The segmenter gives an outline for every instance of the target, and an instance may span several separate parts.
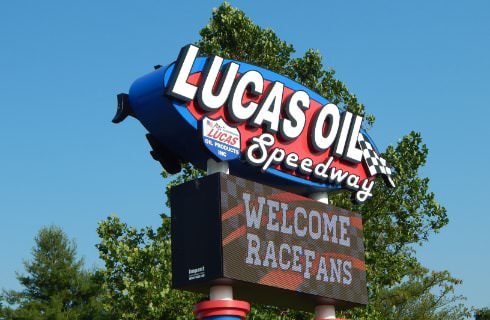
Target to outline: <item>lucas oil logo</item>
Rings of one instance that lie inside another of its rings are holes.
[[[241,143],[239,130],[226,124],[221,118],[215,121],[206,117],[204,117],[202,121],[202,136],[204,144],[207,148],[210,151],[218,158],[223,161],[227,161],[239,158],[240,156],[240,147]]]

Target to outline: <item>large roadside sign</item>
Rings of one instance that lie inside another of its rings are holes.
[[[362,128],[363,118],[348,111],[342,111],[335,105],[308,88],[277,73],[246,63],[214,56],[208,57],[198,56],[199,49],[191,44],[182,49],[176,61],[136,80],[132,85],[128,96],[120,101],[121,105],[125,103],[132,113],[149,131],[154,145],[163,150],[159,159],[164,166],[187,160],[200,169],[206,169],[207,160],[212,157],[220,161],[228,161],[232,174],[301,194],[339,189],[351,190],[355,202],[362,203],[371,197],[376,176],[382,176],[390,186],[394,186],[391,167],[379,153],[373,140]]]

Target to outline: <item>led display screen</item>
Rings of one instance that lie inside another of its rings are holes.
[[[367,304],[367,293],[361,215],[321,203],[315,200],[226,174],[215,174],[174,188],[171,195],[174,278],[174,287],[205,292],[210,285],[221,284],[232,284],[235,288],[235,295],[252,301],[307,310],[316,304],[333,304],[343,307]]]

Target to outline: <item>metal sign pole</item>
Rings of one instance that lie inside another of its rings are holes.
[[[214,159],[210,158],[207,162],[207,175],[209,175],[220,172],[222,173],[229,174],[229,166],[227,161],[215,161]]]
[[[318,305],[315,309],[315,320],[336,320],[334,319],[341,320],[335,317],[335,306],[331,305]],[[318,192],[316,193],[312,193],[309,197],[314,200],[318,201],[325,204],[328,204],[328,196],[327,192]]]
[[[250,310],[250,303],[243,301],[233,300],[233,290],[232,286],[224,285],[211,286],[209,296],[211,300],[198,303],[194,308],[194,313],[198,320],[204,319],[223,320],[242,320],[246,318],[246,316]],[[209,175],[220,172],[221,173],[229,174],[229,166],[227,161],[216,161],[210,157],[207,162],[207,174]]]

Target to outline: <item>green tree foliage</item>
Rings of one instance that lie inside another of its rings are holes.
[[[35,246],[32,251],[32,260],[24,262],[26,274],[19,274],[17,278],[23,287],[23,291],[4,291],[1,298],[8,305],[1,308],[1,316],[5,319],[23,319],[48,320],[74,319],[78,320],[103,319],[102,307],[98,298],[100,291],[99,286],[95,283],[93,273],[83,269],[83,260],[76,257],[76,246],[59,227],[52,226],[42,228],[35,238]]]
[[[447,289],[459,283],[445,272],[429,274],[418,265],[413,248],[428,240],[430,234],[439,231],[448,221],[445,208],[439,205],[433,193],[429,191],[429,179],[419,176],[419,169],[426,164],[428,151],[419,133],[410,132],[394,145],[387,148],[383,156],[396,168],[395,182],[398,188],[388,189],[381,180],[376,183],[373,199],[362,205],[353,205],[347,192],[339,192],[330,196],[332,204],[363,214],[364,219],[367,272],[370,303],[369,307],[349,312],[346,316],[356,319],[396,319],[396,315],[403,315],[403,310],[434,315],[423,319],[454,319],[453,315],[463,314],[467,311],[459,304],[455,304],[455,310],[443,303],[462,301],[452,295],[452,289],[435,296],[430,290],[440,288]],[[138,231],[128,227],[115,218],[110,218],[99,226],[101,256],[106,263],[105,279],[109,292],[109,301],[129,300],[129,303],[114,303],[111,307],[123,319],[133,319],[131,312],[138,312],[141,319],[149,319],[150,304],[155,319],[160,319],[174,310],[173,318],[186,313],[191,320],[190,309],[193,303],[203,297],[170,290],[169,247],[168,225],[164,225],[154,233],[150,228]],[[264,29],[254,24],[243,12],[225,3],[214,10],[209,24],[200,31],[201,39],[197,42],[202,54],[214,54],[254,64],[281,73],[311,88],[340,107],[364,116],[366,120],[366,130],[373,126],[375,117],[365,113],[365,108],[340,80],[335,79],[335,72],[332,68],[325,70],[320,52],[310,49],[300,57],[293,56],[295,51],[292,45],[282,40],[270,29]],[[249,319],[311,319],[311,314],[297,312],[266,306],[254,306]],[[204,173],[185,163],[182,172],[171,178],[167,186],[167,193],[173,186],[198,177]],[[166,283],[154,284],[155,278]],[[169,178],[168,173],[162,172],[164,178]],[[152,252],[150,257],[146,257],[148,251]],[[115,310],[119,308],[125,308],[120,312]]]
[[[112,216],[100,223],[97,232],[102,241],[97,246],[100,253],[100,258],[105,262],[105,269],[101,270],[99,274],[105,294],[103,301],[105,308],[113,319],[155,320],[162,319],[192,319],[192,309],[194,305],[201,297],[197,295],[177,290],[170,289],[171,275],[170,219],[162,215],[162,225],[155,231],[149,227],[138,230],[121,222],[119,218]]]
[[[376,299],[371,301],[370,308],[374,310],[379,315],[378,319],[393,320],[409,320],[413,319],[436,320],[459,320],[464,319],[470,316],[470,312],[463,304],[464,298],[454,294],[454,287],[462,282],[450,276],[447,271],[439,272],[430,272],[426,269],[419,266],[411,270],[406,280],[400,284],[393,287],[381,289]]]
[[[117,216],[111,216],[104,221],[100,222],[97,231],[101,241],[97,246],[101,257],[105,264],[105,268],[99,271],[98,277],[101,281],[104,292],[103,304],[106,311],[111,315],[111,319],[136,320],[161,320],[174,319],[178,320],[193,319],[192,312],[194,306],[197,302],[207,299],[208,296],[171,289],[171,254],[170,219],[162,214],[162,224],[156,231],[151,228],[147,227],[138,230],[125,224]],[[255,306],[249,315],[249,319],[262,320],[302,320],[311,319],[311,315],[303,312],[283,311],[277,308],[268,306]]]
[[[483,309],[476,310],[475,315],[475,320],[490,320],[490,308],[481,308]]]
[[[417,261],[414,255],[413,245],[425,243],[431,233],[439,231],[448,221],[445,208],[438,204],[433,193],[429,191],[429,178],[423,178],[419,176],[419,170],[426,162],[428,149],[422,142],[420,133],[411,132],[401,139],[396,146],[389,146],[383,156],[395,167],[396,173],[394,178],[397,188],[388,188],[381,180],[375,185],[373,198],[362,205],[353,205],[344,193],[335,194],[331,199],[334,204],[357,212],[361,212],[363,216],[367,267],[370,292],[375,295],[380,288],[398,283],[409,271],[417,265]]]

